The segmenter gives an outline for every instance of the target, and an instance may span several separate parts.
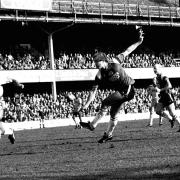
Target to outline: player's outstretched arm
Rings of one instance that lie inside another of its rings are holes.
[[[9,83],[11,83],[16,87],[23,89],[24,87],[24,85],[20,83],[15,79],[11,79],[11,82]]]
[[[142,44],[144,38],[144,34],[141,26],[139,26],[135,29],[137,29],[139,33],[139,37],[138,41],[130,46],[123,52],[117,55],[119,56],[117,56],[120,60],[122,56],[126,57],[127,56],[132,52],[140,45]]]
[[[7,77],[5,78],[4,79],[0,81],[0,85],[11,84],[16,87],[23,89],[24,87],[25,86],[16,80],[17,79]]]

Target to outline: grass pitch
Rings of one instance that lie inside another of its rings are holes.
[[[180,179],[180,133],[177,133],[178,125],[171,129],[170,124],[166,121],[160,128],[156,120],[153,128],[146,127],[148,120],[138,120],[136,121],[119,122],[114,132],[114,137],[112,141],[102,144],[98,144],[97,141],[102,135],[108,124],[99,124],[94,132],[91,132],[85,129],[75,130],[73,126],[19,131],[15,132],[16,137],[16,141],[14,145],[11,145],[6,136],[3,136],[0,142],[0,179],[17,179],[30,180],[41,179],[45,180],[52,179],[65,179],[86,180],[95,179],[100,180],[123,179],[140,179],[144,180],[149,179]]]

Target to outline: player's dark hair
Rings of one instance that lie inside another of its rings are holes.
[[[100,61],[108,61],[108,59],[105,53],[101,52],[96,52],[93,57],[93,60],[97,62]]]

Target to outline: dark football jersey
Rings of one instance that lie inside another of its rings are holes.
[[[113,90],[123,91],[127,90],[128,86],[134,84],[135,82],[135,80],[130,77],[125,71],[120,64],[114,63],[109,63],[107,69],[100,69],[95,78],[95,86],[102,85],[103,85],[110,88],[115,89]]]
[[[14,97],[15,93],[19,93],[23,90],[18,86],[19,84],[13,81],[14,82],[12,82],[5,84],[1,85],[3,86],[4,93],[3,91],[3,96],[6,97],[12,97],[10,98]]]
[[[157,87],[161,89],[165,87],[166,87],[166,86],[168,82],[167,82],[169,78],[165,76],[161,75],[158,75],[156,78],[157,83]],[[161,90],[160,95],[166,93],[170,93],[170,90],[165,90],[167,91],[162,91]]]

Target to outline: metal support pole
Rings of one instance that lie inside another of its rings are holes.
[[[54,60],[54,55],[53,42],[52,33],[50,33],[48,37],[49,51],[49,53],[50,65],[53,72],[53,82],[51,82],[52,93],[54,101],[56,101],[57,97],[56,87],[55,72],[55,67],[54,69],[55,65]]]

